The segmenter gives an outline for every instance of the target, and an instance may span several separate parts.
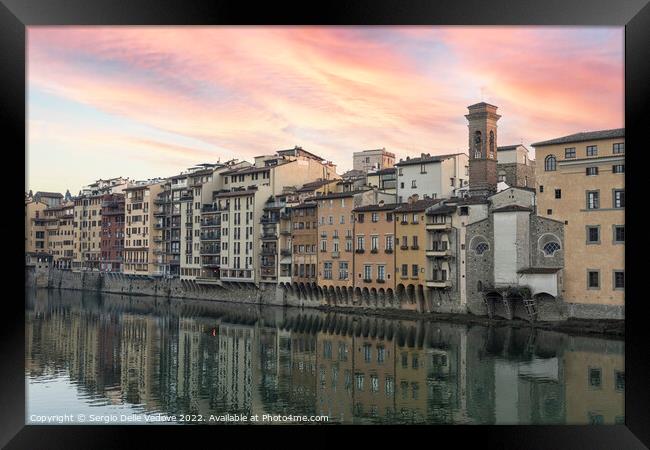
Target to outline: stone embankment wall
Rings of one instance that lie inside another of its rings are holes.
[[[403,309],[402,301],[384,302],[376,299],[369,301],[333,301],[328,294],[316,289],[307,291],[282,285],[267,284],[255,289],[251,284],[237,283],[225,283],[221,285],[207,285],[177,278],[167,279],[132,276],[121,274],[90,272],[75,272],[49,268],[32,267],[26,267],[25,281],[27,287],[46,287],[52,289],[96,291],[128,295],[151,296],[169,298],[230,301],[234,303],[257,305],[289,306],[315,308],[324,305],[353,310],[358,309]],[[586,305],[552,300],[540,299],[537,304],[539,321],[563,321],[571,318],[590,319],[624,319],[624,307],[601,307],[597,305]],[[469,311],[461,311],[449,302],[428,302],[427,311],[439,313],[468,313],[480,316],[488,315],[483,301],[468,302]],[[515,304],[512,313],[513,318],[528,320],[528,315],[522,304]],[[498,317],[507,317],[507,313],[497,302],[493,314]]]

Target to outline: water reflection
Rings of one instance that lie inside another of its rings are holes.
[[[470,326],[438,322],[396,320],[298,310],[128,296],[40,290],[29,292],[26,316],[26,373],[28,380],[28,414],[74,413],[91,409],[97,414],[117,410],[174,414],[276,414],[327,415],[332,423],[538,424],[622,423],[623,419],[624,341],[579,337],[528,328]]]

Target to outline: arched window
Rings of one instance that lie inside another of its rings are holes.
[[[560,244],[554,241],[551,241],[544,245],[543,250],[546,256],[553,256],[556,251],[560,250]]]
[[[544,164],[545,171],[555,171],[556,169],[556,159],[554,155],[548,155],[545,159],[545,166]]]
[[[474,138],[474,142],[475,158],[481,158],[482,156],[482,150],[481,152],[482,144],[482,135],[480,131],[476,131],[475,134]]]
[[[559,238],[555,234],[551,233],[547,233],[540,236],[538,243],[538,247],[543,253],[545,257],[553,257],[557,251],[561,250],[562,248]]]
[[[489,157],[494,158],[495,154],[495,143],[494,132],[492,131],[490,131],[489,136],[489,149],[490,153]]]
[[[484,242],[480,242],[475,248],[475,251],[477,255],[481,255],[487,251],[488,249],[489,251],[489,246],[488,244]]]

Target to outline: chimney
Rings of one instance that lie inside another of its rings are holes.
[[[417,202],[419,197],[418,194],[414,194],[408,198],[408,202],[409,204],[413,204],[413,203]]]
[[[385,203],[384,200],[380,200],[378,203],[378,204],[380,207],[385,205],[383,204]]]

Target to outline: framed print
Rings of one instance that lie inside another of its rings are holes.
[[[647,331],[641,279],[643,213],[627,214],[626,195],[640,212],[644,162],[640,135],[647,119],[649,6],[642,0],[612,6],[605,2],[496,3],[364,2],[319,5],[318,16],[306,8],[255,7],[227,2],[49,2],[1,0],[2,114],[9,156],[24,146],[24,181],[11,162],[7,173],[24,185],[24,242],[14,239],[15,255],[5,257],[7,285],[18,291],[24,278],[24,304],[7,294],[4,333],[2,445],[8,448],[117,448],[185,432],[212,441],[216,424],[221,433],[291,433],[348,431],[381,437],[386,433],[443,433],[462,442],[472,438],[496,448],[647,448]],[[18,226],[11,213],[4,223]]]

